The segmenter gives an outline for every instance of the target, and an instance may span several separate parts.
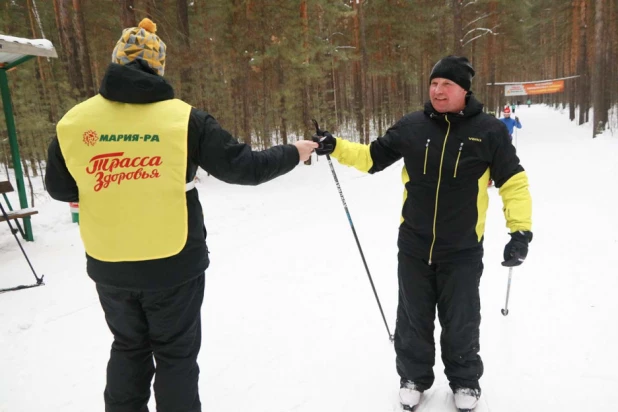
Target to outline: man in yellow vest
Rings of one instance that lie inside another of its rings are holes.
[[[114,336],[107,372],[107,383],[104,394],[106,412],[146,412],[153,375],[158,411],[200,411],[197,356],[201,345],[200,310],[204,293],[204,274],[209,262],[202,208],[193,182],[198,166],[224,182],[246,185],[258,185],[291,171],[301,161],[307,160],[318,145],[311,141],[302,141],[257,152],[233,138],[211,115],[174,98],[174,90],[164,78],[166,46],[156,34],[156,24],[145,18],[137,27],[125,29],[112,54],[112,61],[102,82],[99,94],[72,108],[57,125],[57,138],[50,143],[46,177],[47,190],[55,200],[80,203],[80,229],[87,256],[87,272],[95,282],[108,325]]]
[[[479,286],[483,268],[483,242],[488,199],[487,185],[490,175],[494,180],[504,203],[504,214],[511,238],[504,250],[502,265],[510,267],[521,265],[527,256],[529,243],[532,239],[531,198],[528,188],[528,179],[509,137],[506,127],[496,117],[482,112],[483,107],[470,90],[475,71],[466,57],[448,56],[435,63],[430,75],[429,100],[423,110],[407,114],[368,146],[336,138],[326,132],[323,138],[315,137],[322,145],[315,151],[319,155],[330,154],[342,163],[373,175],[403,158],[402,179],[404,186],[404,198],[398,242],[398,263],[399,299],[394,344],[397,356],[396,365],[400,378],[400,400],[404,411],[414,411],[421,401],[423,392],[431,387],[434,381],[433,367],[435,360],[434,327],[436,308],[442,329],[440,341],[445,372],[454,395],[455,404],[460,411],[470,411],[476,407],[481,394],[479,380],[483,373],[483,364],[479,354],[480,301]]]

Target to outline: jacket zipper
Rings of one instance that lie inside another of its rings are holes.
[[[428,262],[430,266],[432,263],[433,249],[435,244],[436,238],[436,227],[438,208],[438,202],[439,192],[441,181],[442,170],[445,150],[450,131],[451,124],[446,115],[445,114],[445,119],[448,124],[448,126],[443,145],[440,162],[439,169],[439,173],[436,191],[436,197],[434,214],[433,229],[433,238],[432,243],[430,249]]]
[[[423,174],[426,174],[427,161],[428,157],[428,151],[430,140],[431,139],[427,139],[426,148],[424,164],[424,170]]]
[[[461,154],[463,147],[464,142],[461,142],[460,145],[456,162],[455,167],[454,173],[453,177],[456,178],[457,174],[458,164]]]

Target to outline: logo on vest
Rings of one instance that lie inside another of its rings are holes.
[[[128,157],[123,157],[125,152],[115,152],[97,155],[91,158],[89,164],[86,169],[87,173],[95,176],[96,182],[94,188],[95,192],[108,188],[111,183],[117,183],[119,186],[123,181],[158,178],[160,177],[160,172],[155,167],[162,165],[162,160],[160,156]],[[118,171],[119,168],[124,171]]]
[[[99,136],[94,130],[89,130],[83,133],[83,141],[86,145],[90,146],[94,146],[98,142],[160,142],[159,134],[146,134],[142,135],[138,134],[102,134]]]
[[[94,146],[97,142],[99,140],[98,136],[96,132],[92,130],[87,130],[83,135],[83,141],[86,145],[90,146]]]
[[[160,142],[159,135],[155,134],[146,134],[142,135],[138,134],[101,134],[99,141],[102,142],[137,142],[141,141],[146,142]]]

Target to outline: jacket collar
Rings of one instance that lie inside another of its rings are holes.
[[[466,105],[463,110],[457,113],[440,113],[435,110],[432,105],[431,101],[427,101],[424,106],[424,113],[428,115],[430,118],[438,120],[438,119],[443,120],[446,114],[450,120],[454,120],[472,117],[482,112],[483,108],[483,104],[478,101],[475,97],[472,92],[468,92],[466,99]]]
[[[171,85],[162,77],[158,75],[143,60],[137,59],[125,65],[111,63],[108,67],[100,87],[99,93],[105,98],[109,100],[125,103],[144,104],[167,100],[174,98],[174,91]]]

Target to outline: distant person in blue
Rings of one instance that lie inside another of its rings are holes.
[[[511,109],[508,105],[504,109],[503,113],[504,117],[500,118],[499,120],[503,122],[507,128],[509,133],[509,136],[512,142],[512,136],[514,128],[516,127],[520,129],[522,128],[522,126],[517,116],[516,115],[514,119],[510,117],[511,115]]]
[[[508,104],[503,110],[504,117],[500,118],[499,120],[504,123],[508,130],[510,141],[512,142],[513,138],[512,134],[515,127],[520,128],[521,130],[522,126],[517,116],[514,117],[514,119],[510,117],[511,115],[511,109]],[[489,179],[488,183],[488,187],[494,186],[493,179]]]

